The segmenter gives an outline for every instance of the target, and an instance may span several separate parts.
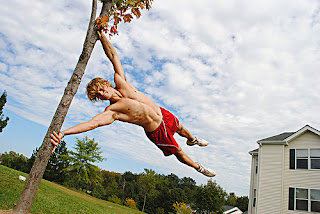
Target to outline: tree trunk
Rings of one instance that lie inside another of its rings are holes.
[[[97,0],[93,0],[91,16],[89,24],[85,41],[83,46],[83,50],[80,56],[77,64],[64,92],[64,94],[56,111],[49,128],[44,139],[32,168],[24,188],[21,194],[18,202],[16,207],[14,211],[15,214],[22,214],[29,213],[34,199],[39,185],[45,170],[53,148],[53,146],[50,141],[50,134],[54,131],[58,132],[61,128],[71,103],[77,91],[86,68],[88,62],[98,37],[96,30],[95,22],[97,6]],[[100,16],[107,15],[111,7],[113,0],[103,0],[103,5],[101,11]]]
[[[123,189],[123,193],[125,190],[126,181],[124,177],[123,186],[122,185]]]
[[[144,201],[142,211],[143,213],[144,211],[146,200],[147,193],[145,193],[144,197]]]

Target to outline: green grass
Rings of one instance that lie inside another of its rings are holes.
[[[47,181],[43,179],[41,182],[34,201],[31,209],[31,213],[55,213],[72,214],[76,213],[95,214],[103,213],[112,214],[137,214],[142,212],[123,206],[102,200],[93,197],[84,193],[72,190],[57,184]],[[0,165],[0,210],[5,210],[14,209],[14,203],[17,203],[20,195],[25,185],[25,181],[19,181],[19,175],[28,176],[28,174]]]

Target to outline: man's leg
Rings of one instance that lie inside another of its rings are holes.
[[[196,138],[184,127],[183,126],[180,122],[178,128],[177,133],[181,136],[186,138],[190,141],[192,141]]]
[[[199,165],[196,163],[188,156],[183,152],[180,146],[179,147],[178,151],[174,154],[180,162],[185,164],[196,169],[197,170],[199,169]]]
[[[204,167],[204,166],[199,163],[196,163],[183,152],[180,146],[179,147],[179,148],[175,154],[174,154],[180,162],[181,162],[189,166],[194,168],[195,169],[199,172],[209,177],[213,177],[217,174],[212,169]]]
[[[179,135],[188,139],[186,143],[188,144],[186,145],[192,146],[198,144],[196,145],[203,146],[207,146],[208,144],[209,143],[205,140],[201,138],[194,137],[185,127],[183,127],[181,123],[179,123],[178,130],[176,131]]]

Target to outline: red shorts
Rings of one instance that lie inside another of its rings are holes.
[[[161,149],[165,156],[168,156],[173,154],[178,150],[179,146],[173,136],[178,129],[179,124],[179,120],[170,112],[165,109],[160,107],[162,114],[162,119],[161,123],[157,129],[152,132],[146,132],[147,137],[160,149]]]

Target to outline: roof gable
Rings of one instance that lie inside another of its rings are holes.
[[[319,136],[320,136],[320,131],[319,131],[308,125],[305,126],[296,132],[292,135],[287,137],[285,140],[287,142],[292,140],[298,137],[308,131],[309,131]]]
[[[258,144],[280,144],[287,145],[289,141],[290,141],[298,137],[308,131],[312,132],[320,136],[320,131],[319,131],[308,125],[307,125],[295,132],[285,132],[281,134],[270,137],[260,140],[257,141]]]
[[[251,155],[258,155],[259,151],[259,147],[258,149],[253,150],[248,153]]]

